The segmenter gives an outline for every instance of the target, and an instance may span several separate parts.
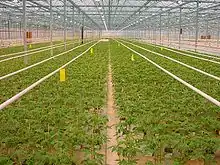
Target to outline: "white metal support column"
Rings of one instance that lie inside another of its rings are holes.
[[[23,0],[23,38],[24,50],[26,53],[27,49],[27,42],[26,33],[27,29],[26,31],[27,27],[27,23],[26,12],[26,0]],[[28,64],[28,56],[24,56],[24,63],[27,64]]]
[[[199,20],[198,22],[199,8],[199,0],[197,0],[197,4],[196,15],[196,29],[195,42],[195,51],[197,51],[198,41],[198,37],[199,31],[198,26]]]
[[[39,27],[39,21],[37,21],[36,34],[37,38],[39,38],[39,29],[38,31]]]
[[[191,37],[190,28],[188,28],[188,38],[190,41]]]
[[[154,25],[152,31],[153,29],[153,42],[151,43],[155,43],[155,28]]]
[[[64,47],[65,51],[67,48],[66,44],[67,30],[67,17],[66,14],[67,16],[66,9],[67,3],[66,5],[67,0],[64,0]]]
[[[157,27],[155,25],[154,32],[154,42],[156,45],[157,41]]]
[[[181,46],[182,29],[182,7],[180,7],[180,11],[179,20],[179,50]]]
[[[19,25],[19,40],[23,41],[22,40],[22,22],[20,20]]]
[[[168,25],[167,36],[168,46],[170,46],[170,12],[168,12]]]
[[[142,31],[141,28],[138,32],[138,39],[140,40],[142,35]]]
[[[150,43],[154,42],[153,41],[152,37],[153,39],[153,32],[152,34],[153,29],[152,24],[151,26],[151,22],[149,26],[150,32]]]
[[[110,25],[111,27],[111,6],[112,0],[109,0],[108,3],[108,11],[109,9],[108,14],[108,29],[110,30],[111,29]]]
[[[208,20],[209,16],[207,16],[206,25],[206,44],[208,44],[208,27],[209,21]]]
[[[82,22],[81,29],[81,44],[85,43],[84,42],[84,18],[85,20],[84,15],[82,12],[82,20],[81,24]]]
[[[10,32],[11,34],[10,30],[11,18],[9,14],[8,16],[7,27],[8,37],[9,41],[11,39],[11,35]]]
[[[74,40],[75,32],[75,24],[74,26],[75,18],[75,8],[73,6],[73,13],[72,18],[72,22],[73,28],[72,26],[73,30],[73,37],[72,35],[73,39],[74,42]],[[73,45],[75,43],[73,42]]]
[[[162,19],[161,21],[161,13],[160,16],[160,45],[162,45],[162,33],[161,35],[162,31],[162,28],[161,25],[162,27],[161,23]],[[161,8],[161,10],[162,10],[162,9]]]
[[[76,22],[77,32],[78,41],[81,42],[81,27],[78,22],[77,24]],[[77,17],[80,18],[81,14],[80,10],[78,10]]]
[[[144,38],[142,39],[147,40],[147,22],[145,20],[144,25],[145,25],[143,29],[144,31]]]
[[[220,36],[220,19],[218,19],[218,27],[217,34],[218,32],[217,37],[217,47],[219,47],[220,40],[219,42]]]
[[[99,35],[99,39],[101,39],[102,35],[102,30],[100,29],[98,33]]]
[[[50,40],[51,52],[51,56],[53,56],[53,17],[52,4],[52,0],[50,0]]]

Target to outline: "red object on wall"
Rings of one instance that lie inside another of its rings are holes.
[[[32,32],[26,32],[26,35],[27,43],[31,43],[32,41]]]
[[[32,32],[26,32],[26,37],[27,39],[31,39],[32,37]]]

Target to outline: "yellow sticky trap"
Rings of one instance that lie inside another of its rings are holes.
[[[94,53],[94,51],[92,47],[90,50],[91,55],[95,54]]]
[[[131,60],[134,61],[135,61],[134,56],[132,53]]]
[[[161,47],[161,52],[163,49],[163,47]]]
[[[29,48],[32,48],[32,45],[30,43]]]
[[[61,69],[60,72],[60,81],[62,82],[66,80],[66,78],[65,69]]]
[[[120,43],[118,43],[119,48],[120,47]]]

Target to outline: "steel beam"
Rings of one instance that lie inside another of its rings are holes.
[[[26,12],[26,0],[23,0],[23,38],[24,50],[26,53],[27,49],[27,41],[26,37],[27,27]],[[24,63],[27,64],[28,64],[28,56],[24,56]]]
[[[142,8],[143,8],[152,1],[148,0],[146,1],[148,2],[146,2],[137,10],[123,21],[121,25],[122,25],[135,15],[139,12],[140,12]],[[119,26],[120,28],[120,25]]]
[[[74,26],[75,18],[75,8],[73,6],[73,12],[72,10],[73,13],[72,18],[73,32],[73,39],[74,41],[75,31],[75,24]],[[74,46],[74,43],[73,44]]]
[[[161,16],[162,17],[160,13],[160,25],[159,29],[160,35],[160,45],[162,45],[162,33],[161,35],[162,31],[162,22],[161,18],[162,20]],[[161,8],[161,10],[162,10],[162,9]]]
[[[64,47],[65,51],[67,48],[66,44],[67,32],[67,16],[66,13],[67,15],[66,10],[67,6],[66,8],[67,0],[64,0]]]
[[[170,12],[168,12],[168,31],[167,29],[168,35],[167,33],[168,37],[167,35],[168,39],[168,46],[170,46]]]
[[[218,48],[219,46],[220,40],[219,42],[220,38],[220,19],[218,19],[218,23],[217,36],[217,44]]]
[[[199,8],[199,0],[197,0],[197,4],[196,15],[196,22],[195,26],[196,30],[195,35],[195,51],[197,51],[198,39],[198,35],[199,31],[198,26],[199,21],[198,23]]]
[[[110,23],[111,19],[111,6],[112,8],[111,4],[111,0],[107,0],[109,1],[108,4],[109,2],[108,6],[109,4],[108,9],[108,29],[110,29],[110,27],[111,21]]]
[[[187,2],[180,4],[174,7],[172,7],[169,9],[161,12],[157,12],[159,13],[150,17],[145,18],[147,19],[152,18],[156,16],[160,16],[161,14],[166,13],[172,10],[183,6],[191,2]],[[131,26],[129,25],[126,26],[120,30],[127,28]],[[136,24],[135,22],[134,24]]]
[[[89,16],[84,12],[86,11],[84,11],[73,2],[73,0],[68,0],[72,5],[80,11],[83,13],[81,14],[84,14],[94,25],[98,27],[98,29],[101,29],[99,25]]]
[[[181,46],[182,29],[182,9],[180,6],[179,20],[179,50]]]
[[[50,40],[51,52],[51,56],[53,56],[53,17],[52,4],[52,0],[50,0]]]

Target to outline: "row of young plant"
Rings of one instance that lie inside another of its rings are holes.
[[[179,64],[163,57],[153,54],[129,44],[125,43],[128,46],[135,50],[144,55],[148,58],[152,60],[164,68],[181,78],[194,86],[208,94],[218,100],[220,100],[220,81],[212,78],[203,74],[186,67]],[[176,59],[179,58],[178,60],[185,63],[195,67],[200,68],[197,66],[206,66],[203,68],[201,68],[204,72],[205,68],[209,68],[208,73],[210,73],[216,76],[220,77],[220,65],[216,64],[217,65],[211,64],[207,64],[207,62],[195,60],[198,61],[193,64],[194,63],[190,63],[195,59],[183,59],[186,58],[181,56],[183,55],[178,55],[172,52],[164,52],[160,50],[154,50],[158,48],[152,48],[147,46],[143,44],[136,43],[136,45],[139,45],[143,47],[148,47],[148,49],[157,52],[161,51],[160,53],[172,58]]]
[[[0,164],[9,165],[15,164],[30,165],[50,165],[54,164],[59,165],[71,165],[75,164],[80,165],[84,164],[87,165],[104,165],[104,156],[102,153],[102,147],[106,140],[106,127],[107,117],[105,116],[106,94],[106,84],[108,56],[106,52],[108,45],[104,43],[100,43],[94,47],[94,54],[87,53],[65,68],[66,70],[66,82],[59,82],[59,73],[47,80],[24,96],[18,101],[12,105],[5,108],[0,114],[0,122],[1,126],[0,131]],[[48,63],[48,68],[55,66],[55,63]],[[43,67],[40,69],[42,73]]]
[[[68,53],[55,58],[48,61],[37,66],[24,71],[5,79],[1,80],[0,83],[0,89],[1,91],[0,100],[1,104],[4,100],[5,101],[17,93],[24,89],[44,76],[45,76],[63,65],[69,61],[73,58],[77,56],[87,49],[89,49],[87,48],[96,42],[92,42],[87,45],[83,46]],[[11,65],[7,66],[3,64],[0,66],[4,65],[2,66],[6,68],[15,67],[20,65],[20,63],[16,65],[12,63]],[[36,58],[38,57],[37,55]]]
[[[198,52],[194,50],[188,50],[178,49],[179,52],[188,54],[198,57],[202,57],[212,60],[220,61],[219,57],[220,58],[218,55],[206,53],[200,52],[198,50]],[[162,47],[170,48],[169,49],[177,51],[177,49],[165,46]]]
[[[170,49],[176,51],[181,52],[179,53],[184,53],[197,57],[202,57],[212,60],[216,60],[216,58],[218,62],[219,60],[219,56],[215,54],[211,54],[198,51],[193,50],[181,49],[176,48],[167,46],[168,45],[163,45],[163,44],[161,45],[157,43],[158,44],[152,43],[150,43],[143,40],[138,40],[142,43],[144,43],[154,47],[157,46]],[[135,41],[139,41],[137,40],[132,40]]]
[[[133,53],[115,42],[111,42],[112,57],[113,79],[115,91],[115,97],[118,114],[120,121],[117,127],[118,144],[114,149],[120,154],[120,160],[119,164],[124,165],[128,165],[137,164],[147,156],[152,155],[155,161],[147,164],[162,164],[166,160],[170,164],[183,164],[192,159],[202,159],[206,161],[213,161],[215,151],[220,148],[220,142],[215,131],[219,129],[219,108],[208,101],[190,89],[186,87],[139,56],[135,55],[133,59],[131,57]]]
[[[132,42],[138,44],[140,44],[139,45],[151,50],[162,54],[180,61],[192,66],[196,67],[197,68],[205,71],[209,73],[213,74],[217,76],[220,76],[219,64],[214,63],[207,61],[202,60],[187,56],[164,49],[159,47],[159,48],[152,45],[146,43],[142,43],[135,41]],[[211,59],[207,57],[203,57],[190,54],[190,55],[194,56],[211,60],[220,62],[220,60],[216,59]],[[174,50],[181,53],[181,51],[176,49],[172,49],[171,47],[171,50]],[[184,52],[184,53],[189,54],[189,53]]]
[[[14,57],[14,59],[19,56],[26,55],[30,54],[29,53],[33,55],[36,53],[37,54],[39,52],[43,52],[47,50],[50,50],[51,46],[47,44],[43,43],[40,44],[41,46],[37,48],[29,48],[26,53],[24,51],[20,51],[12,53],[1,55],[0,56],[0,61],[1,63],[3,59],[4,60],[12,58],[13,59]],[[63,47],[64,49],[64,44],[63,42],[59,42],[59,43],[53,45],[53,49],[55,49],[57,47]],[[75,41],[71,41],[67,42],[67,45],[71,44],[69,43],[73,43],[73,44],[77,42],[78,41],[73,42]],[[17,48],[15,47],[11,47],[12,50]]]
[[[213,58],[216,59],[216,57],[219,59],[220,58],[220,56],[216,54],[210,54],[210,53],[200,52],[200,51],[195,51],[195,50],[180,50],[181,52],[186,52],[192,54],[192,55],[197,55],[198,56],[198,55],[201,56],[201,55],[206,55],[207,56],[208,55],[208,56],[211,56],[211,58]],[[219,61],[219,60],[218,61]]]
[[[51,51],[50,50],[46,50],[46,51],[36,53],[29,55],[25,57],[21,57],[13,59],[6,61],[0,63],[0,76],[2,76],[15,71],[33,64],[48,58],[51,57]],[[54,56],[58,54],[71,49],[79,45],[80,45],[80,43],[76,41],[77,42],[72,42],[72,44],[67,45],[67,49],[65,51],[63,46],[56,48],[53,49],[53,54],[52,56]],[[25,64],[24,62],[24,58],[27,58],[28,60],[28,64]],[[11,56],[9,57],[5,57],[7,58],[11,58]],[[0,60],[4,60],[2,59],[0,59]],[[15,55],[18,56],[20,55]]]
[[[0,51],[0,55],[3,55],[13,53],[20,52],[24,51],[24,46],[12,46],[14,47],[1,48]],[[28,43],[27,46],[27,50],[35,49],[38,48],[46,46],[49,46],[50,44],[50,42],[45,42],[43,43],[34,43],[32,44],[33,43]],[[64,42],[62,41],[53,41],[53,44],[58,44]],[[31,45],[31,48],[30,46]]]

